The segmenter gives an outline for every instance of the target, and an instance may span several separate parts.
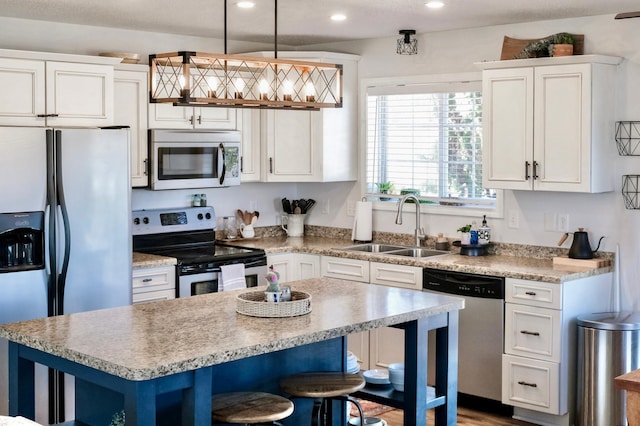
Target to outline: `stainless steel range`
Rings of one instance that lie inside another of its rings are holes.
[[[265,250],[234,246],[215,241],[216,218],[214,207],[190,207],[178,209],[159,209],[133,211],[132,218],[133,250],[138,252],[173,257],[178,259],[176,270],[178,284],[176,297],[185,297],[208,293],[217,292],[220,286],[222,265],[244,264],[245,278],[248,287],[256,286],[268,271]]]

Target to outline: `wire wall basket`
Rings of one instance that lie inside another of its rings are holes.
[[[615,139],[617,144],[619,155],[624,156],[640,156],[640,121],[616,121]]]
[[[623,175],[622,194],[624,201],[626,209],[640,209],[640,175]]]

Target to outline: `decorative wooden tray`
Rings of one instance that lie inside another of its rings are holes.
[[[241,314],[249,316],[270,318],[268,317],[290,317],[308,314],[311,310],[311,297],[308,293],[297,291],[291,291],[292,301],[280,302],[268,302],[264,300],[264,291],[256,291],[239,294],[236,299],[237,303],[236,311]]]
[[[500,60],[508,60],[512,59],[517,55],[531,42],[537,41],[540,39],[518,39],[504,36]],[[574,38],[574,55],[582,55],[584,52],[584,34],[572,34]]]

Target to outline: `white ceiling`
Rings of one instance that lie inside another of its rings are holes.
[[[425,7],[424,0],[279,0],[278,5],[278,44],[296,46],[347,40],[395,36],[400,29],[414,29],[419,33],[494,25],[597,15],[603,15],[640,10],[639,0],[444,0],[445,8],[432,10]],[[179,34],[219,38],[224,36],[224,0],[0,0],[0,16]],[[254,0],[256,6],[251,10],[240,9],[236,6],[237,0],[228,0],[228,40],[237,40],[274,43],[274,0]],[[337,12],[345,14],[348,20],[338,23],[330,21],[330,15]]]

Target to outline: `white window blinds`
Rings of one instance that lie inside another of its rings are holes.
[[[453,199],[464,204],[493,204],[495,193],[482,187],[482,101],[479,82],[466,83],[369,88],[367,96],[367,142],[366,169],[367,193],[378,193],[382,183],[392,183],[396,193],[413,192],[419,193],[422,198],[446,204]]]

